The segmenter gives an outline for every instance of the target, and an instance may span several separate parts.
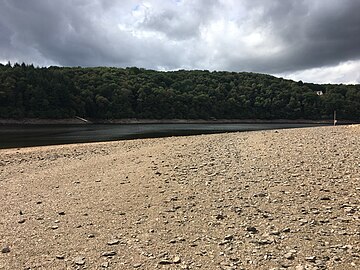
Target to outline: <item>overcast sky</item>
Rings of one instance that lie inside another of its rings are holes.
[[[53,65],[68,66],[114,66],[121,67],[134,66],[160,70],[195,69],[260,72],[307,82],[360,83],[360,0],[146,0],[11,0],[0,0],[0,62],[23,62],[43,66]]]

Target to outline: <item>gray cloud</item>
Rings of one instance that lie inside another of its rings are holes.
[[[306,74],[299,71],[315,68],[336,66],[348,61],[360,61],[360,15],[360,2],[351,0],[271,0],[215,0],[207,1],[173,0],[164,2],[160,0],[126,0],[122,1],[100,0],[65,0],[61,1],[39,0],[0,0],[0,61],[30,62],[41,65],[90,66],[139,66],[147,68],[162,69],[194,68],[239,71],[250,71],[281,74]],[[359,80],[357,72],[352,78],[342,76],[348,80]]]

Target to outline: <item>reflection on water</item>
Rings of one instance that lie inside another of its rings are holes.
[[[74,143],[108,141],[128,139],[190,135],[227,132],[291,128],[320,126],[320,124],[125,124],[97,124],[95,125],[4,125],[0,126],[0,148],[22,147]]]

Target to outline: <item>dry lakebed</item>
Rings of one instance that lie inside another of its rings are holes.
[[[304,270],[327,269],[360,269],[360,125],[262,131],[136,140],[112,142],[64,145],[0,150],[0,269],[225,269],[285,269]]]

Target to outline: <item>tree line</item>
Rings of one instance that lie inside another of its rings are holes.
[[[7,65],[0,64],[0,118],[70,118],[77,116],[93,119],[121,119],[128,118],[151,119],[309,119],[318,120],[331,118],[335,109],[340,119],[360,120],[360,85],[326,84],[317,84],[297,82],[263,74],[243,72],[224,72],[201,70],[188,71],[184,70],[163,72],[133,67],[127,68],[98,67],[92,68],[70,67],[36,67],[32,65],[7,63]]]

